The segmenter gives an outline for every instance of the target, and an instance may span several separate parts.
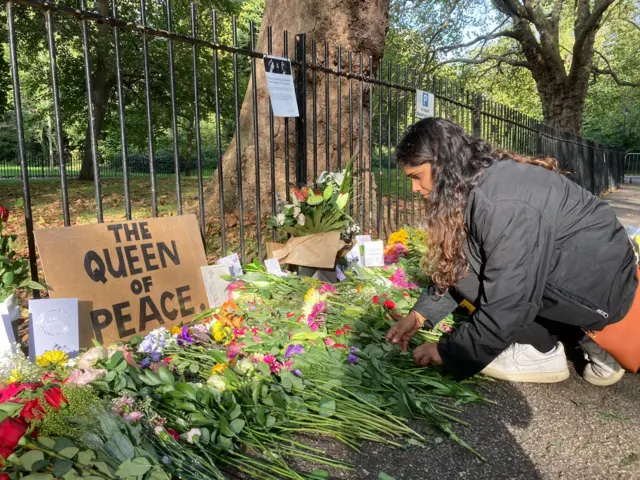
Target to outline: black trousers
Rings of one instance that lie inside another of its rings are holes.
[[[559,340],[570,345],[577,345],[579,341],[583,339],[585,335],[583,331],[578,327],[545,319],[541,317],[537,317],[533,323],[527,328],[519,332],[515,341],[517,343],[531,345],[539,351],[543,353],[551,351],[556,345]]]
[[[528,327],[517,334],[515,341],[517,343],[531,345],[542,353],[550,352],[556,345],[559,340],[569,345],[575,345],[586,336],[584,332],[578,327],[553,321],[540,317],[536,317],[535,321]],[[478,278],[472,271],[458,283],[457,288],[451,291],[452,296],[459,302],[466,300],[473,304],[479,298],[481,285]]]

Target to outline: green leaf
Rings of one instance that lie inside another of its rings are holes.
[[[340,211],[344,211],[347,204],[349,200],[349,195],[345,193],[341,193],[336,200],[336,204]]]
[[[395,478],[383,472],[380,472],[378,476],[378,480],[395,480]]]
[[[107,364],[110,369],[115,369],[116,366],[120,363],[125,361],[124,355],[122,351],[117,351],[112,355]]]
[[[306,203],[311,206],[316,206],[321,204],[324,200],[323,196],[315,195],[311,195],[307,198]]]
[[[78,453],[77,460],[78,463],[82,465],[89,465],[96,457],[96,453],[91,450],[86,450]]]
[[[7,286],[10,287],[14,285],[14,273],[11,271],[6,271],[2,276],[2,283]]]
[[[119,467],[115,474],[119,478],[135,477],[139,477],[145,474],[150,470],[152,466],[148,459],[141,457],[137,457],[131,460],[125,460]]]
[[[58,452],[60,455],[66,458],[71,459],[80,451],[80,449],[74,446],[75,447],[68,447],[64,448]]]
[[[233,420],[239,417],[242,413],[242,408],[240,405],[236,404],[236,406],[230,411],[229,415],[229,419],[232,420]]]
[[[189,366],[189,371],[193,374],[197,374],[200,369],[200,365],[196,362],[192,362]]]
[[[319,415],[326,417],[330,417],[334,415],[336,410],[336,404],[335,400],[328,398],[322,398],[319,403]]]
[[[331,197],[333,193],[334,187],[334,185],[333,184],[329,184],[325,189],[323,193],[323,197],[325,201],[328,201]]]
[[[157,372],[160,379],[165,385],[174,385],[174,378],[173,374],[169,371],[169,369],[163,366],[162,366],[158,368],[158,372]]]
[[[95,468],[109,477],[113,477],[113,471],[105,462],[101,461],[97,462],[94,462],[93,465]]]
[[[75,446],[74,442],[70,439],[66,437],[58,437],[56,440],[54,449],[57,453],[68,447],[75,447]]]
[[[329,478],[329,472],[323,469],[317,469],[313,471],[312,471],[310,475],[310,478],[316,480],[324,480]]]
[[[53,463],[53,473],[55,477],[61,477],[65,475],[73,466],[73,462],[68,460],[56,459]]]
[[[55,447],[56,442],[51,438],[50,437],[42,436],[38,436],[37,441],[43,446],[48,449],[53,450]]]
[[[196,389],[192,386],[186,383],[182,382],[176,384],[175,387],[177,391],[182,392],[185,396],[191,400],[196,400]]]
[[[241,432],[245,425],[245,421],[241,419],[236,419],[231,422],[229,426],[231,430],[232,431],[237,435]]]
[[[34,463],[44,460],[44,453],[39,450],[31,450],[20,456],[20,462],[27,471],[32,471]]]
[[[21,478],[23,479],[20,480],[53,480],[54,476],[50,474],[40,473],[34,473]]]

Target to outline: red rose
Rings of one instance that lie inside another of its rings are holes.
[[[6,459],[13,451],[18,444],[19,441],[27,431],[27,423],[23,420],[9,417],[0,423],[0,454]]]
[[[10,478],[8,474],[0,474],[0,480],[10,480]]]
[[[393,310],[394,309],[396,305],[395,304],[392,300],[386,300],[384,303],[384,307],[389,310]]]
[[[58,387],[54,387],[49,389],[44,392],[44,397],[47,403],[53,408],[58,409],[61,407],[62,402],[67,402],[62,393],[62,390]]]
[[[40,403],[39,399],[33,399],[25,404],[20,414],[20,418],[24,419],[33,420],[37,420],[42,418],[45,412],[41,404]]]
[[[172,437],[177,441],[181,438],[180,437],[179,433],[175,430],[171,428],[167,428],[166,430],[168,434]]]
[[[2,206],[0,206],[0,220],[3,222],[7,222],[7,221],[9,217],[9,213],[8,209]]]
[[[374,304],[379,304],[379,298],[376,294],[374,297],[373,295],[372,302]]]

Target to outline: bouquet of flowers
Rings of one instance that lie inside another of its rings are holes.
[[[348,243],[359,230],[354,221],[348,214],[348,208],[350,204],[353,182],[353,165],[351,161],[342,172],[336,173],[323,171],[314,185],[291,189],[291,197],[292,203],[282,205],[280,212],[269,221],[271,226],[281,229],[295,237],[319,233],[340,231],[342,240]]]
[[[275,244],[268,244],[269,257],[278,259],[281,263],[318,268],[334,268],[336,257],[343,248],[350,243],[355,235],[359,232],[359,228],[348,213],[352,198],[353,178],[353,162],[351,161],[342,172],[336,173],[326,171],[321,173],[314,185],[291,189],[291,203],[282,205],[279,213],[270,220],[270,225],[293,236],[285,245]]]

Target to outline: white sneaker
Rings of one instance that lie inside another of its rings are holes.
[[[614,384],[621,380],[625,372],[624,368],[607,352],[592,340],[589,338],[580,343],[584,353],[585,359],[589,362],[585,368],[583,374],[583,378],[588,382],[597,386],[609,386]]]
[[[515,343],[502,353],[480,373],[498,379],[516,382],[553,383],[565,380],[570,376],[563,345],[559,342],[550,352],[542,353],[530,345]]]

